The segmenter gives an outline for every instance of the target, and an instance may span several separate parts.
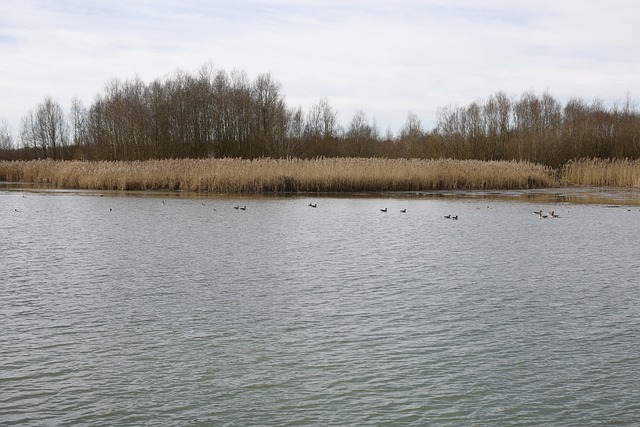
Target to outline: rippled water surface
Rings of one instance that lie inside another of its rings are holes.
[[[0,425],[576,425],[639,425],[640,421],[640,213],[639,207],[437,198],[189,198],[125,197],[0,191]],[[539,219],[531,212],[540,209],[561,214],[557,219]]]

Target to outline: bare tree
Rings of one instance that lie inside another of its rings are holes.
[[[253,142],[252,128],[254,123],[252,90],[250,82],[247,75],[244,71],[235,70],[230,73],[229,80],[229,87],[225,95],[225,100],[228,110],[225,118],[228,128],[228,145],[224,151],[224,156],[235,156],[252,157],[254,141]]]
[[[74,96],[71,101],[71,105],[69,115],[69,121],[71,128],[71,143],[79,153],[82,153],[88,142],[88,127],[87,119],[88,113],[81,100]],[[80,155],[84,158],[84,153]]]
[[[35,124],[34,111],[30,111],[21,119],[21,128],[20,135],[22,146],[25,150],[31,153],[30,157],[35,159],[40,157],[38,154],[38,144],[37,133]]]
[[[122,160],[127,159],[125,124],[127,113],[124,98],[124,83],[118,79],[113,79],[105,84],[105,89],[104,94],[95,101],[89,112],[89,122],[92,135],[92,140],[93,150],[96,154],[98,158],[108,160]]]
[[[474,101],[466,108],[467,130],[467,149],[465,153],[465,157],[480,159],[482,159],[485,152],[486,134],[485,118],[482,107],[478,101]]]
[[[517,132],[518,144],[518,152],[519,160],[529,160],[537,163],[539,153],[537,136],[541,133],[542,125],[540,100],[534,92],[530,91],[524,93],[514,107],[514,111],[515,131]]]
[[[281,87],[280,83],[274,80],[270,73],[258,75],[253,84],[253,97],[255,112],[255,118],[254,122],[255,128],[254,135],[258,146],[251,149],[248,153],[249,158],[265,155],[275,154],[279,151],[278,147],[282,145],[285,134],[285,121],[286,109],[284,101],[281,95]]]
[[[422,127],[422,123],[416,114],[412,112],[409,112],[405,123],[403,127],[400,132],[400,138],[418,138],[424,135],[424,131]]]
[[[322,139],[335,137],[337,134],[337,114],[331,106],[327,98],[323,98],[311,107],[307,115],[305,130],[307,137]]]
[[[589,113],[589,109],[584,100],[577,98],[571,98],[566,104],[563,111],[563,138],[568,158],[576,158],[580,157],[582,153],[582,149],[587,133],[587,121]]]
[[[350,156],[359,157],[370,156],[373,152],[375,147],[373,145],[379,138],[379,132],[375,123],[371,124],[366,115],[362,110],[358,110],[354,115],[345,133],[345,142],[347,145],[347,155]]]
[[[336,149],[333,143],[338,136],[337,114],[331,106],[327,98],[323,98],[316,103],[312,105],[306,116],[304,133],[312,156],[327,155],[334,155]]]
[[[402,148],[402,157],[420,157],[422,151],[420,146],[424,139],[425,133],[423,129],[421,121],[415,113],[409,112],[405,123],[403,127],[400,131],[399,142]]]
[[[44,101],[36,108],[36,119],[42,146],[48,148],[50,158],[57,159],[66,156],[64,150],[68,143],[68,129],[63,109],[59,103],[55,101],[50,97],[46,97]]]
[[[9,150],[13,148],[13,139],[11,133],[10,127],[5,119],[0,119],[0,150]]]
[[[511,102],[504,92],[499,92],[489,97],[485,103],[483,111],[485,118],[487,145],[487,159],[503,159],[506,155],[506,145],[510,130],[510,126]]]
[[[45,100],[36,107],[35,111],[30,111],[23,119],[21,125],[21,137],[23,146],[33,149],[33,156],[38,157],[43,156],[55,159],[65,156],[64,149],[68,142],[68,135],[67,126],[62,108],[59,103],[55,102],[51,97],[46,97]]]
[[[624,104],[617,114],[618,118],[617,137],[624,149],[623,157],[628,157],[636,159],[640,157],[640,122],[638,110],[636,105],[631,99],[628,93]]]
[[[288,108],[286,118],[286,133],[281,153],[279,153],[279,157],[304,157],[307,153],[307,148],[304,143],[304,113],[301,106],[297,108],[289,109]]]

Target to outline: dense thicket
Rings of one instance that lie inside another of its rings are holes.
[[[339,125],[337,113],[324,98],[305,111],[287,106],[281,85],[269,74],[260,75],[251,81],[244,72],[230,72],[204,67],[195,74],[179,72],[167,78],[146,83],[137,78],[124,81],[115,79],[107,83],[104,90],[87,109],[75,98],[66,114],[57,102],[48,97],[22,119],[18,144],[13,144],[5,121],[0,123],[0,159],[36,159],[135,160],[177,158],[237,157],[250,159],[264,157],[349,157],[438,158],[529,161],[557,167],[572,159],[590,157],[640,159],[640,113],[630,101],[608,108],[600,101],[586,102],[578,97],[562,105],[548,93],[525,92],[518,99],[499,92],[486,99],[462,106],[440,108],[434,129],[426,131],[416,114],[409,113],[405,124],[395,136],[388,132],[384,137],[362,111],[356,113],[344,129]]]
[[[500,91],[483,102],[474,102],[465,107],[441,109],[437,127],[432,135],[448,151],[446,155],[457,158],[492,159],[510,159],[525,160],[557,167],[572,159],[587,158],[617,158],[638,159],[640,155],[640,114],[628,98],[623,106],[616,105],[608,109],[598,100],[588,103],[581,99],[575,98],[562,105],[547,92],[539,96],[532,92],[526,92],[517,99],[510,99]]]

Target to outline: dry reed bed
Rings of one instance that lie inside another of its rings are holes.
[[[563,167],[561,175],[561,181],[564,185],[587,186],[606,186],[621,187],[640,188],[640,160],[614,159],[583,159],[576,161],[570,161]]]
[[[59,188],[114,190],[175,190],[226,193],[309,192],[360,192],[442,190],[505,189],[551,187],[558,185],[550,168],[525,162],[503,161],[448,160],[333,158],[321,158],[312,160],[294,159],[191,159],[120,162],[56,161],[51,160],[0,162],[0,181],[43,183]]]

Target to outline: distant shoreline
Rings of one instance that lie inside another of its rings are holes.
[[[436,159],[432,160],[407,159],[362,158],[274,159],[266,158],[251,160],[227,159],[185,159],[120,162],[58,161],[48,160],[0,162],[0,189],[10,189],[65,192],[143,192],[147,194],[190,194],[196,196],[265,196],[269,195],[296,196],[311,195],[315,196],[428,197],[442,197],[531,198],[561,200],[608,200],[628,204],[640,204],[640,165],[639,161],[588,159],[571,162],[559,170],[527,162]]]
[[[640,189],[613,187],[561,187],[534,189],[494,190],[442,190],[420,191],[366,192],[342,192],[338,193],[322,192],[272,193],[255,193],[251,194],[198,192],[177,190],[178,191],[158,190],[116,190],[72,189],[58,188],[36,183],[25,183],[0,181],[0,192],[11,192],[71,195],[119,197],[145,197],[158,198],[162,197],[204,199],[221,199],[225,198],[240,199],[263,198],[267,199],[288,198],[400,198],[419,199],[471,199],[497,201],[510,201],[552,203],[599,204],[611,207],[634,206],[640,206]]]

